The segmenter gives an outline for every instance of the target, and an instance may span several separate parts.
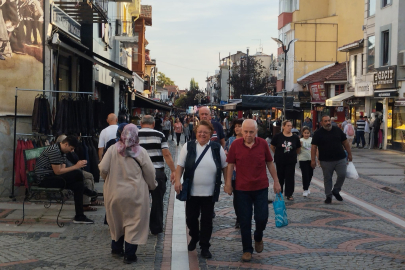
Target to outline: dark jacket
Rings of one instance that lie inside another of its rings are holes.
[[[195,140],[187,142],[187,154],[185,166],[184,179],[189,181],[188,188],[188,198],[190,198],[191,188],[193,181],[194,175],[190,172],[195,164],[196,158],[196,144]],[[222,166],[221,162],[220,153],[221,146],[219,143],[211,141],[210,145],[212,152],[214,161],[217,169],[216,176],[214,192],[213,198],[213,202],[217,202],[219,197],[221,184],[222,184],[221,178]]]

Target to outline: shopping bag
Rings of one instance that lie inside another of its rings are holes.
[[[346,178],[357,179],[359,178],[359,176],[355,167],[353,163],[354,162],[349,162],[348,166],[347,164]]]
[[[281,227],[286,226],[288,225],[288,221],[285,203],[282,193],[278,193],[277,195],[276,193],[275,199],[273,202],[273,206],[275,214],[275,223],[276,227]]]

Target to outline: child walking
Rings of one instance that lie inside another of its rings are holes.
[[[311,147],[312,137],[310,137],[310,130],[309,128],[305,126],[302,130],[302,136],[300,140],[301,142],[301,151],[299,155],[298,154],[299,162],[302,174],[303,190],[303,196],[306,197],[310,194],[309,186],[313,176],[313,169],[311,166]]]

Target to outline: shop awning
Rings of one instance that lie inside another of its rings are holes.
[[[138,93],[136,93],[135,101],[134,99],[132,102],[132,107],[145,108],[152,109],[156,109],[161,110],[168,111],[172,110],[172,106],[159,102],[155,101],[145,97]]]
[[[240,107],[241,107],[242,103],[242,101],[238,101],[236,102],[225,104],[223,105],[223,109],[226,111],[230,111],[237,110],[237,106]]]
[[[90,55],[93,55],[99,59],[94,58],[85,53],[80,51],[65,43],[66,42],[59,41],[59,43],[53,45],[57,45],[76,54],[77,55],[87,60],[97,64],[119,75],[129,79],[133,79],[133,72],[129,70],[124,67],[117,64],[95,53],[91,52],[92,53],[89,52]],[[100,61],[104,61],[106,63],[104,63]]]
[[[354,92],[345,92],[343,93],[326,100],[326,106],[343,106],[343,101],[354,96]]]
[[[242,97],[242,107],[245,109],[254,109],[259,110],[270,109],[274,107],[277,108],[283,108],[283,97],[279,96],[261,96],[245,95],[243,96]],[[293,108],[293,104],[294,98],[292,97],[286,97],[286,107],[287,109],[291,109]]]

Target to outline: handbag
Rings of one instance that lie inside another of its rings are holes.
[[[275,214],[275,224],[277,228],[283,227],[288,225],[288,220],[285,203],[282,193],[278,193],[277,195],[276,193],[275,199],[273,202],[273,206]]]
[[[176,199],[180,200],[181,201],[186,201],[188,197],[188,194],[190,182],[189,178],[185,178],[187,179],[184,179],[182,185],[182,189],[179,194],[176,195]],[[210,147],[208,144],[195,163],[190,173],[190,175],[194,175],[195,170]]]

